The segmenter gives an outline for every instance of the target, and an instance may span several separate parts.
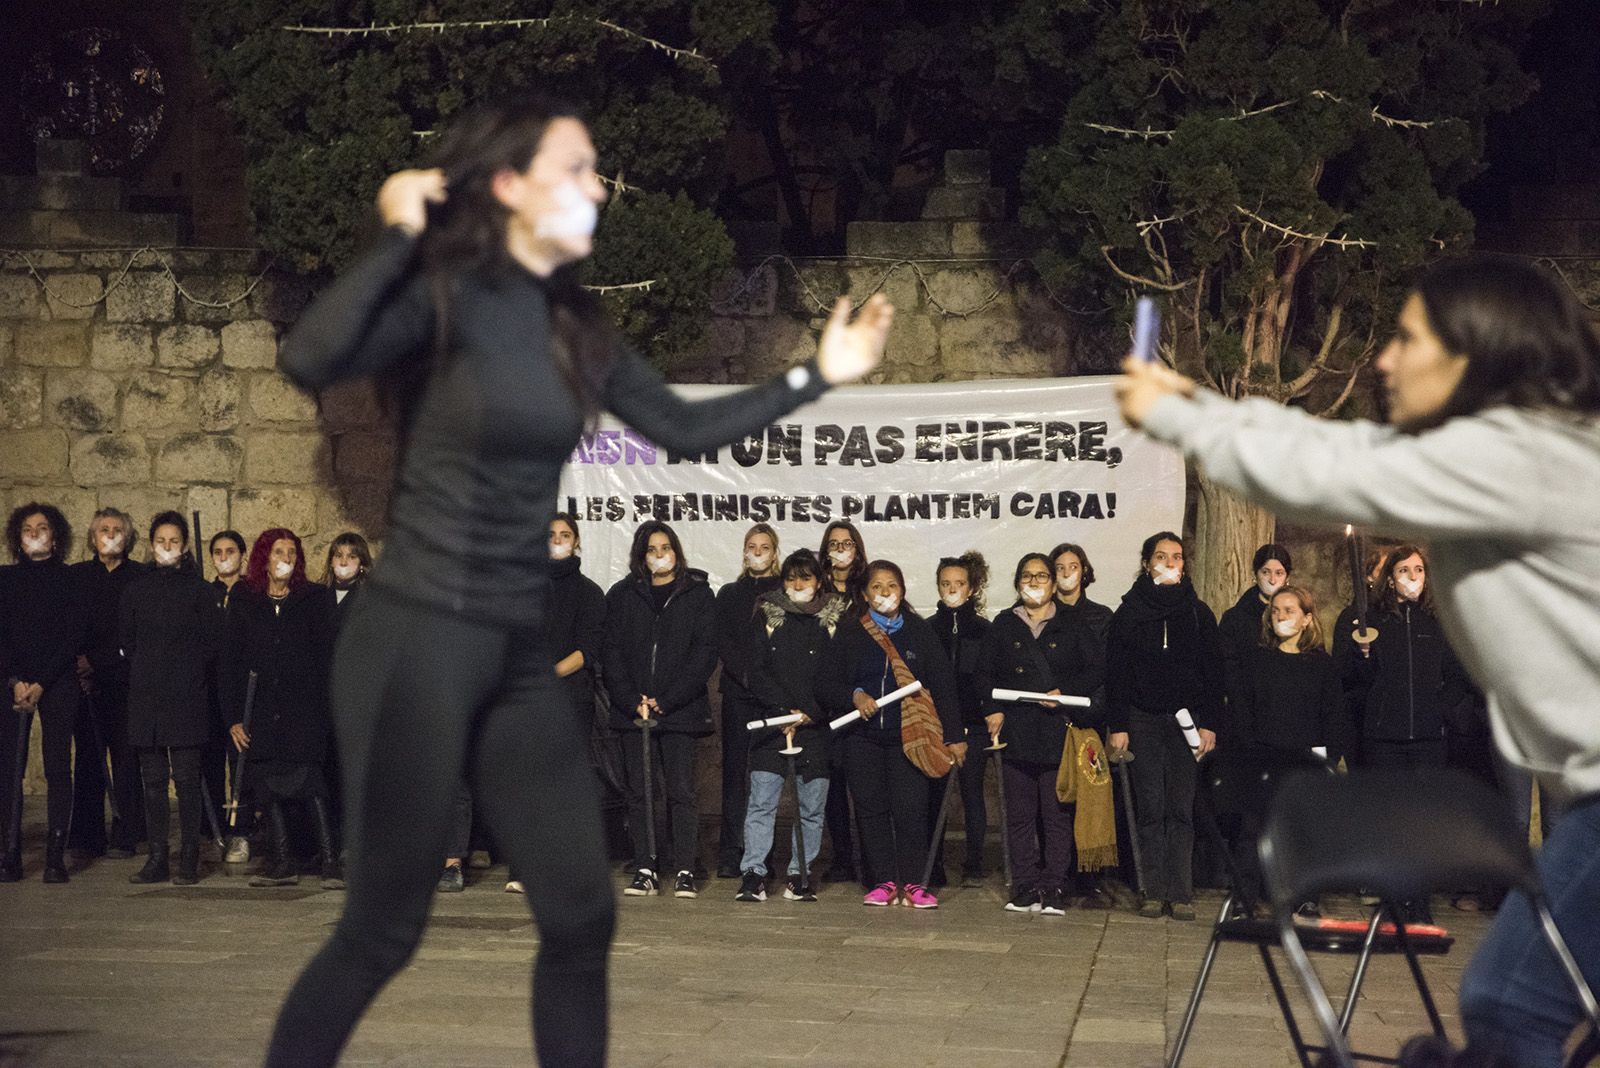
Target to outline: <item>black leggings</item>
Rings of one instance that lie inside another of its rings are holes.
[[[345,909],[332,936],[292,988],[277,1022],[266,1064],[286,1068],[332,1065],[369,1002],[411,956],[423,933],[446,845],[455,790],[465,774],[480,813],[509,860],[513,877],[524,882],[540,941],[533,973],[533,1025],[537,1057],[546,1066],[599,1066],[605,1063],[607,1034],[607,955],[614,926],[615,900],[604,850],[598,790],[565,686],[553,675],[553,658],[535,628],[517,629],[477,623],[414,604],[369,586],[352,610],[335,652],[332,699],[342,767],[349,860]]]
[[[921,882],[931,839],[927,816],[930,781],[904,754],[898,737],[884,743],[853,736],[843,742],[850,791],[853,796],[861,838],[864,865],[879,883],[892,882],[902,886]]]

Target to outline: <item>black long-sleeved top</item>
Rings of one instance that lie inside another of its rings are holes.
[[[224,661],[226,681],[224,706],[228,725],[242,722],[249,671],[259,673],[249,729],[251,762],[318,765],[326,758],[332,728],[328,703],[330,658],[333,644],[332,594],[326,587],[308,582],[280,601],[238,586],[232,599],[227,654]]]
[[[668,587],[657,587],[631,574],[612,586],[605,598],[605,643],[601,666],[611,703],[609,725],[616,730],[632,728],[639,718],[633,713],[641,694],[657,699],[659,730],[705,735],[712,730],[708,685],[717,660],[713,597],[705,572],[689,568]]]
[[[976,599],[968,599],[961,607],[952,609],[940,602],[930,623],[949,659],[956,675],[963,724],[976,727],[983,724],[988,694],[983,689],[978,674],[983,643],[992,623],[977,613]]]
[[[761,718],[785,715],[797,709],[808,715],[813,722],[795,730],[795,743],[804,751],[796,757],[796,769],[805,780],[829,775],[830,715],[824,710],[822,693],[833,653],[832,639],[848,607],[848,600],[831,592],[819,592],[824,602],[812,613],[793,603],[780,588],[765,593],[757,603],[757,615],[746,624],[754,636],[755,660],[747,679]],[[782,727],[749,732],[750,769],[783,774],[787,769],[780,751],[784,746]]]
[[[718,691],[726,697],[752,698],[749,679],[758,651],[757,635],[759,631],[755,624],[757,599],[778,588],[780,582],[777,576],[753,577],[746,573],[716,592],[716,624],[720,659],[722,667]]]
[[[1317,747],[1326,747],[1328,759],[1334,761],[1348,752],[1353,738],[1338,667],[1330,655],[1317,648],[1293,654],[1258,644],[1246,651],[1230,684],[1234,731],[1243,746],[1302,753]]]
[[[130,744],[140,747],[189,747],[203,745],[212,735],[212,713],[209,684],[224,640],[226,616],[209,585],[189,567],[155,567],[141,573],[122,595],[118,613],[118,638],[129,664],[128,709],[128,736]]]
[[[108,570],[97,558],[71,565],[72,574],[80,582],[86,619],[86,634],[83,652],[92,669],[96,688],[120,688],[126,686],[127,668],[119,635],[119,612],[123,593],[146,569],[144,565],[125,559],[114,569]]]
[[[1472,700],[1474,688],[1450,647],[1436,616],[1420,605],[1402,601],[1393,611],[1373,614],[1372,625],[1379,631],[1368,656],[1363,656],[1353,641],[1341,644],[1343,684],[1359,701],[1362,738],[1377,741],[1399,741],[1436,740],[1444,737],[1446,721],[1462,703]]]
[[[581,572],[580,558],[573,556],[563,560],[551,562],[551,581],[546,632],[556,661],[581,650],[584,660],[583,666],[565,679],[576,706],[587,715],[592,714],[594,689],[605,637],[605,595],[600,586]]]
[[[434,366],[407,414],[402,455],[391,500],[385,553],[369,580],[405,598],[500,625],[540,625],[548,583],[547,523],[555,510],[559,474],[583,431],[583,412],[552,359],[550,309],[545,282],[520,266],[464,273],[451,281],[446,359],[441,363],[433,353],[435,318],[430,279],[414,258],[418,239],[391,227],[362,258],[317,297],[279,347],[282,370],[303,387],[320,389],[338,381],[408,367]],[[680,399],[638,354],[620,344],[601,391],[601,404],[659,445],[682,453],[701,452],[759,430],[827,389],[814,363],[759,386],[696,403]]]
[[[866,631],[860,619],[847,614],[846,619],[839,624],[821,683],[824,705],[831,717],[854,710],[854,692],[858,687],[875,699],[900,688],[884,651]],[[888,637],[914,678],[921,682],[933,701],[941,723],[945,745],[966,741],[960,710],[959,688],[954,670],[930,625],[924,618],[903,611],[903,625]],[[867,739],[880,744],[901,745],[900,700],[882,708],[868,722],[849,725],[840,731],[843,738]]]
[[[1094,697],[1102,688],[1105,675],[1105,647],[1085,620],[1061,611],[1058,603],[1056,613],[1044,623],[1037,638],[1013,606],[995,618],[985,640],[979,672],[985,692],[984,711],[1005,713],[1002,740],[1007,743],[1006,757],[1038,764],[1056,764],[1061,760],[1069,722],[1084,727],[1100,727],[1106,711],[1103,704],[1086,709],[994,700],[990,693],[994,687],[1041,692],[1057,689],[1062,693]]]
[[[26,558],[14,564],[0,567],[0,649],[4,649],[5,677],[50,687],[75,671],[76,656],[84,647],[87,625],[81,580],[67,564],[57,560],[34,561]]]
[[[1214,615],[1186,581],[1176,585],[1157,587],[1146,574],[1138,577],[1113,616],[1107,642],[1108,731],[1127,731],[1128,713],[1134,708],[1151,715],[1168,715],[1186,707],[1198,727],[1213,729],[1222,717],[1225,686],[1221,644]]]

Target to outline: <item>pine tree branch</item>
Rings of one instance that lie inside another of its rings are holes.
[[[1133,274],[1122,269],[1111,256],[1112,245],[1102,245],[1100,249],[1103,258],[1107,264],[1119,278],[1128,283],[1168,293],[1178,292],[1192,284],[1188,282],[1178,283],[1166,283]]]
[[[1345,306],[1341,300],[1333,306],[1317,355],[1308,366],[1279,390],[1283,401],[1302,395],[1323,372],[1337,344]]]
[[[703,54],[692,48],[679,48],[607,20],[574,16],[553,16],[538,18],[521,18],[486,20],[461,20],[384,24],[371,23],[367,26],[349,27],[290,25],[280,27],[281,31],[326,36],[390,36],[401,33],[418,32],[443,33],[446,29],[524,28],[546,28],[560,22],[580,22],[590,24],[631,39],[663,52],[673,59],[697,61],[715,69],[716,64]]]
[[[1331,237],[1327,234],[1318,235],[1301,232],[1266,219],[1241,205],[1234,204],[1236,211],[1265,229],[1274,231],[1288,237],[1312,242],[1318,246],[1328,244],[1342,249],[1357,248],[1378,248],[1377,242],[1345,237]]]

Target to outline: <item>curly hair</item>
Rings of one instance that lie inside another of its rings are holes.
[[[966,573],[970,594],[979,615],[986,615],[985,591],[989,575],[989,570],[985,557],[977,549],[969,550],[958,557],[942,557],[936,566],[935,579],[947,568],[960,568]]]
[[[265,594],[269,583],[269,562],[273,545],[279,540],[290,540],[296,548],[296,559],[294,568],[288,580],[288,586],[292,593],[308,583],[305,564],[305,552],[300,538],[288,528],[272,528],[261,532],[251,550],[244,580],[248,588],[256,593]]]
[[[138,542],[139,533],[133,523],[130,514],[113,507],[102,507],[95,511],[91,519],[89,531],[89,539],[91,543],[85,546],[88,559],[98,559],[98,546],[93,543],[93,532],[96,525],[101,519],[110,518],[120,521],[124,534],[124,542],[121,554],[122,559],[131,559],[133,550]]]
[[[72,539],[71,525],[60,510],[52,505],[34,501],[19,506],[11,512],[6,525],[5,533],[7,546],[14,561],[21,561],[24,556],[21,543],[21,532],[24,522],[33,515],[42,515],[52,530],[53,540],[51,560],[63,561],[69,553]]]

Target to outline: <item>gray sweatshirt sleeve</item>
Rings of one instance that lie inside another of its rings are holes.
[[[1203,391],[1192,399],[1166,396],[1152,406],[1143,427],[1151,436],[1175,446],[1202,465],[1208,477],[1288,518],[1313,523],[1351,523],[1418,538],[1495,537],[1520,541],[1537,539],[1543,529],[1542,515],[1522,489],[1544,478],[1525,414],[1498,408],[1474,416],[1453,418],[1437,429],[1407,435],[1369,421],[1331,421],[1262,399],[1234,401]]]

